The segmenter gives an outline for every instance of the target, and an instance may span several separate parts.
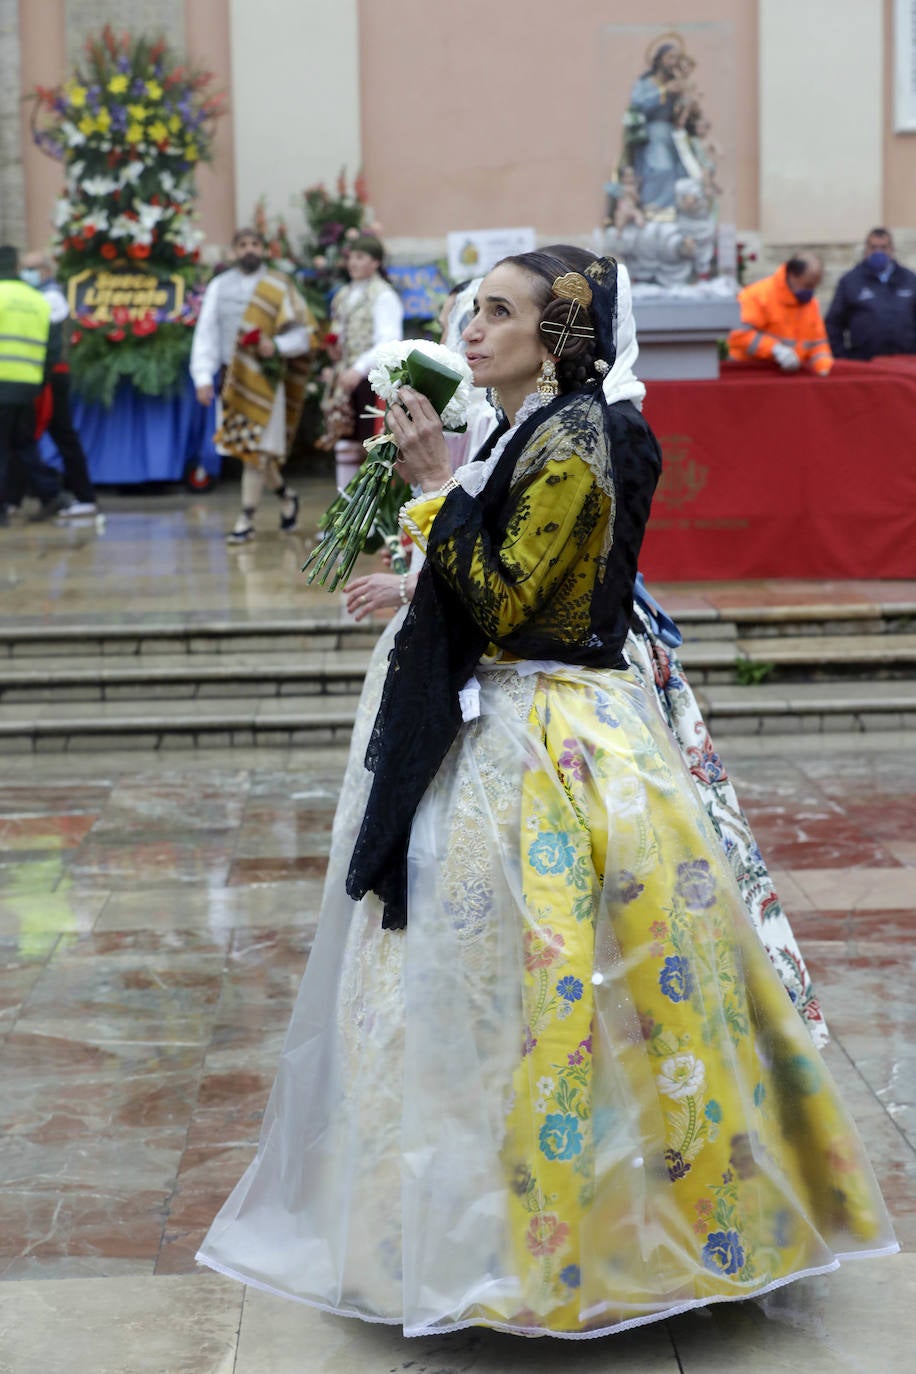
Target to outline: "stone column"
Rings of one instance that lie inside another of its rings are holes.
[[[361,163],[359,28],[357,0],[230,0],[233,83],[231,98],[235,151],[236,217],[239,224],[249,220],[259,195],[266,194],[269,213],[285,215],[297,239],[303,226],[300,193],[307,186],[321,180],[332,185],[341,167],[346,166],[351,182]],[[398,79],[385,72],[377,72],[375,79]]]
[[[20,101],[21,75],[18,0],[0,0],[0,242],[14,244],[21,248],[26,248],[25,202],[25,185],[22,158],[22,130],[23,108]]]
[[[881,221],[883,198],[884,18],[881,0],[759,0],[760,186],[761,230],[766,241],[788,247],[832,243],[858,243],[871,226]]]

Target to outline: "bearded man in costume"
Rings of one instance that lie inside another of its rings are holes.
[[[237,546],[255,538],[255,515],[265,483],[280,501],[280,531],[291,531],[297,523],[299,502],[296,494],[281,474],[304,406],[308,354],[315,325],[311,312],[289,276],[265,264],[265,244],[260,234],[249,228],[240,228],[233,237],[234,266],[211,281],[205,293],[193,340],[190,368],[200,404],[211,405],[215,392],[214,377],[221,375],[221,416],[215,440],[220,451],[243,460],[241,511],[226,541]]]

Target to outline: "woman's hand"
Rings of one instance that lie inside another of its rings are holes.
[[[398,393],[398,398],[388,410],[386,422],[400,452],[395,469],[408,482],[420,484],[424,491],[435,491],[449,480],[452,474],[449,452],[444,436],[441,419],[429,400],[413,388],[403,386]]]
[[[374,612],[386,609],[398,608],[402,604],[401,593],[402,576],[388,573],[376,573],[356,578],[349,582],[345,590],[347,612],[358,622]],[[416,574],[406,574],[405,590],[408,598],[412,597],[416,583]]]

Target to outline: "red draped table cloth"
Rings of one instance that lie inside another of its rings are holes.
[[[664,466],[639,564],[648,580],[719,580],[769,578],[916,578],[916,357],[892,357],[863,362],[837,361],[829,378],[784,373],[769,365],[723,363],[720,379],[704,381],[657,381],[649,383],[644,411],[663,447]]]

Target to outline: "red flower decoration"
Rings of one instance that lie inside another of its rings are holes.
[[[122,342],[126,337],[125,329],[118,328],[108,332],[107,337],[111,342],[118,343]]]
[[[239,339],[239,347],[254,347],[260,342],[261,336],[261,332],[259,328],[254,328],[241,335]]]
[[[127,324],[130,320],[130,312],[126,307],[120,306],[115,306],[112,311],[112,317],[115,324],[120,326]]]
[[[114,244],[110,242],[107,242],[101,246],[101,253],[104,258],[108,260],[114,259],[117,255],[118,250]]]
[[[127,255],[134,259],[147,259],[150,255],[150,244],[131,244],[127,249]]]
[[[154,317],[148,314],[146,316],[133,322],[132,328],[133,332],[136,337],[146,337],[155,332],[158,326]]]
[[[70,341],[71,345],[75,345],[79,344],[83,337],[82,330],[76,329],[71,332]]]

